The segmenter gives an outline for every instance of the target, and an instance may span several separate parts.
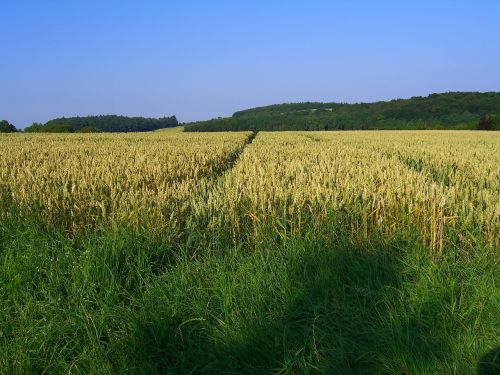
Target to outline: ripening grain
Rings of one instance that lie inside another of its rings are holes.
[[[48,224],[61,225],[72,230],[97,223],[123,222],[133,226],[139,225],[152,229],[157,229],[183,218],[191,196],[205,187],[215,177],[224,171],[242,148],[249,133],[207,134],[194,135],[170,132],[158,132],[147,134],[51,135],[13,135],[0,137],[0,196],[4,202],[11,202],[22,212],[35,215],[40,214]]]
[[[39,215],[50,225],[62,226],[72,231],[100,223],[123,223],[156,231],[169,226],[181,227],[187,223],[207,229],[205,225],[231,227],[234,236],[258,234],[261,227],[272,228],[281,235],[294,234],[311,228],[319,230],[329,222],[338,223],[338,230],[350,230],[354,239],[369,240],[373,234],[390,237],[407,228],[417,231],[421,241],[434,251],[440,251],[448,234],[464,239],[471,233],[480,233],[490,244],[498,245],[500,229],[500,138],[496,133],[466,132],[387,131],[383,132],[260,132],[251,145],[244,147],[250,133],[188,133],[160,132],[148,134],[50,135],[11,135],[0,138],[2,156],[0,160],[0,192],[5,208],[10,201],[21,214]]]
[[[254,224],[274,218],[279,227],[292,231],[300,231],[303,225],[320,226],[333,217],[348,223],[353,235],[366,239],[374,232],[390,236],[409,226],[418,229],[421,240],[434,250],[441,250],[446,232],[453,230],[455,234],[466,237],[468,231],[481,232],[490,243],[498,245],[500,229],[500,137],[496,134],[472,132],[303,132],[259,133],[256,139],[245,151],[223,187],[232,220],[236,227],[249,216]]]

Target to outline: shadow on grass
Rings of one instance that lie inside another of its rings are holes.
[[[420,275],[411,272],[419,267],[406,267],[404,260],[394,255],[394,249],[386,248],[368,251],[352,248],[325,248],[312,244],[294,244],[290,246],[248,256],[244,259],[221,260],[192,265],[180,272],[183,282],[177,275],[171,274],[159,279],[148,295],[132,335],[135,340],[131,345],[136,355],[136,361],[145,372],[171,373],[229,373],[234,374],[297,373],[422,373],[447,370],[443,367],[449,353],[449,326],[444,308],[448,302],[447,285],[432,291],[421,290],[416,298],[407,288],[423,288],[417,284]],[[424,266],[430,266],[430,259],[423,259]]]
[[[495,373],[498,368],[498,347],[479,361],[480,355],[499,344],[495,329],[498,322],[497,262],[492,261],[492,249],[477,247],[459,256],[450,249],[448,257],[433,263],[430,254],[410,240],[365,248],[354,247],[348,239],[337,238],[334,245],[323,242],[323,236],[289,239],[267,245],[242,242],[231,247],[224,237],[195,237],[184,242],[170,236],[157,238],[147,233],[134,233],[127,228],[105,231],[76,240],[33,225],[26,225],[20,220],[0,224],[0,373],[172,373],[251,374],[290,373],[359,374]]]
[[[481,359],[478,365],[478,372],[477,370],[478,375],[491,375],[500,374],[500,346],[499,346],[485,354]]]

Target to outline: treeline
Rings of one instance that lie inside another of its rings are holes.
[[[177,126],[178,122],[175,116],[159,118],[129,117],[113,115],[102,115],[98,116],[93,116],[65,118],[64,117],[51,120],[44,124],[34,124],[24,129],[25,132],[48,132],[61,133],[84,132],[140,132],[151,131],[164,128],[168,128]]]
[[[198,131],[287,130],[335,130],[390,129],[481,129],[480,118],[487,119],[487,127],[491,130],[500,129],[497,114],[500,114],[500,92],[489,92],[485,93],[471,92],[449,92],[451,93],[433,94],[426,97],[414,97],[410,99],[400,99],[383,102],[349,104],[345,103],[325,103],[313,102],[280,104],[254,108],[236,112],[231,117],[221,118],[186,124],[184,131]]]
[[[14,125],[10,124],[8,121],[4,120],[0,120],[0,133],[8,133],[17,132],[17,130]]]

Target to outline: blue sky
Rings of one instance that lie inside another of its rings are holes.
[[[229,115],[236,110],[274,103],[304,101],[333,101],[352,102],[381,100],[448,91],[500,91],[500,1],[251,1],[138,1],[0,0],[0,119],[6,119],[19,127],[61,116],[112,114],[151,116],[176,115],[181,122]]]

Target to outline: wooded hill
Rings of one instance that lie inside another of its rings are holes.
[[[236,112],[230,117],[185,124],[185,131],[206,131],[277,130],[328,130],[371,129],[478,129],[481,117],[486,121],[487,127],[494,129],[500,129],[500,123],[497,118],[500,113],[500,92],[448,92],[450,93],[432,94],[426,97],[413,97],[409,99],[400,99],[370,103],[330,103],[312,102],[280,104],[254,108]]]
[[[164,128],[174,127],[179,124],[175,116],[159,118],[131,117],[112,115],[101,115],[99,116],[93,116],[65,118],[64,117],[51,120],[44,124],[34,124],[24,129],[25,132],[138,132],[151,131]]]

